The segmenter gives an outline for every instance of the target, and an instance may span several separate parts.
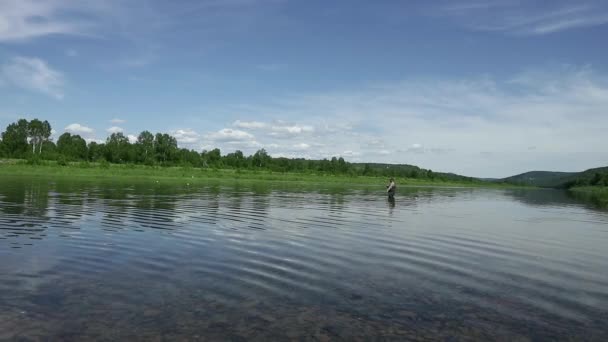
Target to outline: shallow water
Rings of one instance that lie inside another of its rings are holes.
[[[380,187],[343,188],[328,186],[252,183],[240,184],[214,183],[196,186],[114,182],[83,182],[3,177],[0,182],[0,339],[81,341],[86,340],[385,340],[607,340],[608,332],[608,211],[553,190],[500,190],[444,188],[400,188],[394,202],[387,201]]]

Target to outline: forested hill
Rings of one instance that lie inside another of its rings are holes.
[[[499,180],[499,181],[512,184],[528,185],[544,187],[567,188],[575,186],[608,186],[608,167],[599,167],[580,172],[563,172],[535,171],[529,172],[509,177]]]
[[[513,184],[530,185],[534,186],[547,187],[551,187],[560,184],[561,180],[566,179],[564,178],[577,174],[573,172],[564,172],[542,171],[532,171],[516,175],[502,179],[500,181]]]
[[[361,174],[378,175],[391,175],[409,178],[436,178],[444,180],[471,182],[475,180],[474,178],[455,174],[453,173],[435,172],[431,170],[423,169],[415,165],[403,164],[370,163],[352,163],[354,168],[360,171]]]

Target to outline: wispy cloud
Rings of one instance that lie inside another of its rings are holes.
[[[273,122],[245,121],[236,120],[233,124],[234,127],[259,131],[263,134],[279,138],[287,138],[295,136],[314,132],[315,128],[311,125],[303,125],[295,123],[286,122],[282,120],[277,120]]]
[[[50,67],[47,62],[39,58],[23,57],[15,57],[7,63],[0,66],[0,80],[4,80],[4,82],[24,89],[40,92],[51,96],[57,99],[62,99],[64,96],[63,90],[64,84],[64,77],[61,72]]]
[[[2,0],[0,4],[0,42],[10,42],[27,40],[50,35],[84,35],[90,33],[93,25],[92,20],[84,20],[83,18],[93,18],[108,8],[99,2],[87,0],[79,1],[57,0]]]
[[[255,121],[244,121],[236,120],[232,125],[238,128],[251,129],[264,129],[268,127],[268,124],[263,122]]]
[[[432,14],[453,19],[472,30],[505,32],[511,34],[534,35],[542,35],[567,30],[608,24],[608,3],[599,1],[584,1],[572,2],[556,1],[545,3],[541,6],[536,6],[532,3],[506,2],[491,2],[470,1],[457,3],[451,2],[436,9]]]
[[[250,140],[254,139],[253,135],[245,131],[225,128],[216,132],[212,132],[206,136],[206,139],[213,141],[224,142],[230,142]]]
[[[110,120],[110,123],[115,124],[113,125],[122,124],[126,122],[126,120],[118,118],[114,118]]]
[[[603,148],[604,133],[608,128],[608,117],[604,114],[608,105],[608,75],[588,67],[561,66],[522,72],[504,80],[488,76],[461,80],[413,79],[373,85],[353,91],[281,97],[263,106],[242,106],[248,111],[232,126],[246,132],[255,132],[255,138],[248,139],[265,148],[273,155],[298,156],[306,155],[315,158],[321,158],[341,155],[352,161],[374,161],[415,164],[436,170],[453,171],[474,176],[505,176],[532,168],[545,169],[570,169],[569,165],[577,165],[581,168],[603,165],[608,158],[608,153]],[[301,128],[291,130],[300,133],[279,137],[272,135],[274,126]],[[275,117],[273,121],[246,120],[260,117]],[[232,146],[218,142],[218,146],[230,150]],[[481,159],[480,152],[493,152]],[[289,123],[297,117],[298,124]]]

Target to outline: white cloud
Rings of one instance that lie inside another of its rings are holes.
[[[421,144],[417,143],[415,143],[411,145],[406,151],[411,152],[422,153],[424,152],[424,148]]]
[[[343,151],[341,154],[341,156],[346,157],[356,157],[360,156],[360,153],[358,152],[356,152],[348,150],[347,151]]]
[[[89,144],[92,142],[94,142],[98,144],[104,144],[105,142],[104,140],[92,138],[86,138],[84,139],[88,145]]]
[[[233,124],[234,127],[246,129],[263,129],[268,127],[268,124],[266,123],[255,121],[249,121],[251,122],[236,120]]]
[[[293,125],[281,123],[270,126],[272,131],[270,135],[285,135],[283,134],[292,135],[296,135],[304,133],[309,133],[314,131],[313,126],[307,125]]]
[[[0,41],[21,41],[49,35],[61,34],[80,35],[88,31],[91,27],[90,21],[85,21],[84,18],[89,18],[93,15],[98,13],[103,7],[94,1],[86,1],[44,0],[45,1],[33,0],[4,0],[0,2]],[[87,16],[77,16],[77,14],[83,14]]]
[[[137,136],[130,134],[128,135],[127,136],[127,137],[130,143],[132,144],[136,143],[138,139],[137,140]]]
[[[172,130],[171,135],[175,137],[179,144],[185,144],[189,145],[197,143],[200,139],[200,137],[198,133],[191,129],[178,129],[180,130],[173,131]]]
[[[315,131],[314,127],[311,125],[301,125],[278,120],[274,122],[244,121],[236,120],[233,124],[234,127],[259,131],[268,135],[278,138],[288,138],[302,134],[311,133]]]
[[[40,92],[51,96],[57,99],[62,99],[63,95],[64,77],[62,73],[52,68],[44,61],[38,58],[22,57],[13,57],[10,62],[3,64],[0,68],[0,78],[6,83],[28,90]]]
[[[566,30],[603,25],[608,23],[608,7],[605,2],[582,1],[578,2],[567,2],[553,1],[540,6],[528,6],[515,2],[472,2],[455,4],[451,2],[447,5],[439,8],[434,14],[453,18],[464,25],[474,30],[503,32],[515,34],[536,35],[543,35]]]
[[[91,134],[95,131],[91,128],[77,123],[73,123],[65,127],[64,131],[74,134]]]
[[[121,124],[126,123],[126,120],[121,119],[117,118],[114,118],[110,120],[110,123],[117,125],[115,124]]]
[[[114,126],[111,127],[106,130],[109,134],[117,133],[121,133],[124,132],[124,129],[120,127]]]
[[[229,142],[249,140],[253,140],[254,136],[247,132],[240,130],[236,130],[225,128],[215,132],[211,133],[206,136],[206,138],[212,141],[225,142]]]
[[[308,150],[311,146],[309,144],[305,143],[301,143],[293,145],[293,148],[297,150]]]

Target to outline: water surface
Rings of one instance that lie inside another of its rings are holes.
[[[490,340],[607,340],[608,327],[608,212],[555,190],[499,190],[451,188],[400,188],[394,202],[386,200],[381,186],[348,188],[323,185],[297,185],[261,183],[188,185],[147,182],[84,182],[6,177],[0,180],[0,339],[37,340],[155,340],[159,339],[214,340]]]

